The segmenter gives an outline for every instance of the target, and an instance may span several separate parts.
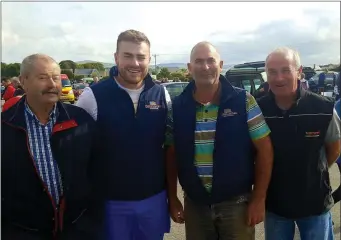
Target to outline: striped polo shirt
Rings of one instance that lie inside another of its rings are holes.
[[[206,190],[210,192],[212,187],[213,167],[213,155],[217,115],[218,117],[219,103],[211,103],[205,104],[197,103],[196,110],[195,148],[195,158],[194,163],[197,169],[198,174],[201,179],[204,186],[205,186]],[[260,108],[257,103],[254,97],[248,93],[246,93],[246,108],[249,133],[252,140],[260,139],[270,134],[270,130],[265,121]],[[168,131],[167,135],[167,145],[173,145],[173,140],[172,131],[173,121],[171,115],[169,115],[167,127]]]
[[[56,108],[51,112],[49,122],[45,125],[42,124],[31,110],[29,106],[25,102],[25,116],[30,149],[35,163],[36,168],[41,178],[46,186],[54,201],[56,205],[58,205],[60,197],[63,191],[61,177],[57,163],[54,159],[51,148],[50,140],[52,133],[53,126],[56,122],[57,115],[58,113]]]

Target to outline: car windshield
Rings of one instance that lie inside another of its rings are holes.
[[[83,89],[87,86],[84,84],[79,84],[81,85],[76,85],[75,88],[76,90]]]
[[[175,83],[177,84],[172,84],[166,85],[166,89],[167,89],[170,95],[170,96],[172,99],[182,93],[182,92],[187,84],[185,83]]]
[[[71,87],[71,83],[70,80],[64,79],[62,81],[62,87]]]

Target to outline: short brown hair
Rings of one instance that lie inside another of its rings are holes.
[[[136,43],[139,44],[143,42],[147,43],[147,44],[150,48],[150,42],[146,35],[140,31],[134,30],[130,29],[132,30],[127,30],[119,34],[117,41],[116,51],[118,51],[118,49],[119,43],[123,41]]]

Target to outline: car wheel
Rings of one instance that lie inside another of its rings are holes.
[[[74,104],[76,102],[74,101],[70,101],[71,104]]]

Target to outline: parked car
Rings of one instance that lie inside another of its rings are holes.
[[[169,93],[172,100],[177,96],[180,95],[185,88],[187,86],[188,82],[169,82],[167,83],[161,83],[161,85],[165,87]]]
[[[265,70],[265,61],[260,61],[258,62],[249,62],[241,64],[236,65],[231,68],[226,72],[225,76],[227,79],[233,86],[245,89],[254,96],[258,96],[261,85],[267,81],[267,76]]]
[[[75,95],[75,100],[78,100],[79,97],[82,93],[84,89],[84,88],[88,86],[88,84],[78,83],[79,84],[74,84],[73,87],[74,97]]]
[[[325,93],[322,94],[327,96],[331,95],[329,94],[333,95],[334,89],[336,83],[334,81],[334,75],[336,74],[337,77],[337,73],[332,72],[328,72],[324,74],[326,75],[325,83]],[[312,91],[316,93],[318,92],[318,83],[319,75],[323,72],[319,72],[317,73],[309,79],[308,83],[311,90]]]
[[[61,74],[62,88],[62,93],[60,99],[63,102],[71,102],[69,103],[74,104],[75,100],[75,98],[71,83],[71,82],[66,74]]]
[[[225,75],[227,79],[232,85],[246,90],[256,98],[260,97],[264,94],[260,91],[263,86],[267,81],[267,76],[265,70],[265,61],[258,61],[256,62],[248,62],[241,64],[236,65],[231,68],[227,71]],[[305,73],[306,79],[308,79],[312,76],[316,74],[316,72],[312,67],[302,66],[302,72]]]

